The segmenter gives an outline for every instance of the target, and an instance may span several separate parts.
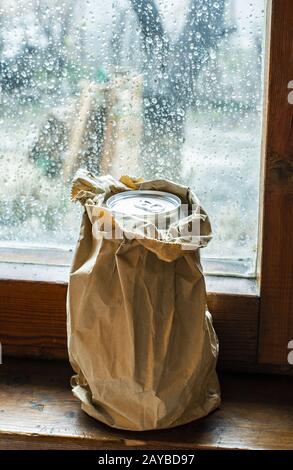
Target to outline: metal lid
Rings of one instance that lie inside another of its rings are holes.
[[[106,202],[107,207],[114,212],[125,215],[144,216],[152,216],[160,214],[168,215],[178,211],[181,202],[179,198],[171,193],[151,190],[131,190],[122,192],[112,196]]]

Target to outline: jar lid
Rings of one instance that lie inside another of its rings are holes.
[[[124,191],[112,196],[107,200],[106,204],[109,209],[115,213],[131,216],[130,215],[147,217],[161,214],[166,216],[178,211],[181,203],[180,198],[171,193],[151,190],[130,190],[128,191]]]

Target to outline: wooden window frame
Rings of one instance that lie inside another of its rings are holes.
[[[269,41],[267,53],[265,92],[263,163],[261,180],[259,269],[257,280],[241,279],[230,277],[207,277],[208,303],[220,341],[220,367],[225,369],[281,372],[290,373],[293,367],[288,364],[288,342],[293,339],[293,251],[292,247],[293,213],[293,107],[288,100],[288,84],[293,77],[293,17],[292,0],[268,0],[268,23],[267,28]],[[0,263],[0,339],[4,355],[31,356],[63,359],[67,357],[66,340],[66,314],[67,268],[63,267],[6,263]]]

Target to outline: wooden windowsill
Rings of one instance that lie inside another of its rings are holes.
[[[0,263],[0,339],[4,356],[30,357],[67,359],[66,335],[66,299],[69,270],[68,266],[22,264],[10,263]],[[255,280],[251,279],[217,276],[207,276],[207,301],[220,342],[220,367],[232,370],[250,370],[256,366],[259,310],[259,297]]]
[[[8,281],[21,281],[50,283],[67,285],[69,276],[69,266],[44,264],[17,263],[0,261],[0,279]],[[257,296],[259,295],[257,281],[254,279],[242,277],[207,275],[206,276],[207,291],[211,293],[222,293],[234,295]]]
[[[79,402],[71,394],[69,380],[72,371],[66,363],[53,361],[49,362],[17,360],[8,360],[4,359],[4,364],[0,366],[0,449],[165,449],[293,449],[293,381],[291,377],[239,374],[222,374],[220,378],[223,399],[221,407],[208,417],[181,427],[169,430],[146,432],[126,432],[112,429],[94,420],[81,411]]]

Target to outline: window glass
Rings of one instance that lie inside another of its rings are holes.
[[[97,174],[111,173],[115,176],[128,173],[147,178],[168,178],[190,186],[198,195],[212,222],[215,237],[203,254],[207,271],[253,274],[256,254],[262,105],[262,58],[264,42],[264,0],[172,0],[2,0],[0,8],[0,235],[2,246],[27,245],[72,248],[77,238],[81,209],[70,202],[70,181],[76,168],[83,167]]]

